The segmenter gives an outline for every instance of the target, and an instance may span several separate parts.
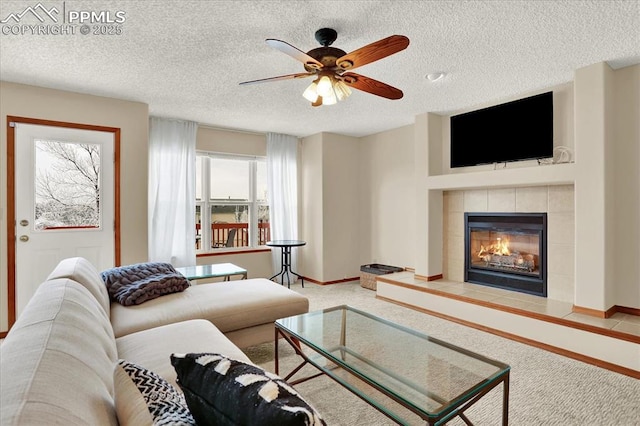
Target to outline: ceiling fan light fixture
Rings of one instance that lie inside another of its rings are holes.
[[[337,103],[338,99],[334,90],[332,86],[330,91],[325,95],[318,94],[322,97],[322,101],[323,105],[333,105]]]
[[[318,99],[317,87],[318,85],[316,81],[313,81],[307,88],[303,93],[303,97],[312,103],[315,103]]]
[[[349,95],[351,91],[344,83],[337,81],[331,76],[327,75],[323,75],[312,83],[303,93],[303,97],[312,103],[313,106],[328,105],[336,104],[340,100],[346,99]],[[340,83],[344,86],[345,87],[341,87]]]
[[[323,98],[327,96],[330,96],[331,92],[333,92],[334,91],[332,82],[330,77],[326,75],[323,75],[319,80],[317,86],[317,92],[319,96],[323,96]],[[335,96],[335,94],[332,95]]]
[[[341,80],[337,80],[334,86],[335,91],[338,101],[342,101],[350,96],[352,92],[350,88],[342,81]]]

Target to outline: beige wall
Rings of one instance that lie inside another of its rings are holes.
[[[300,251],[301,268],[300,272],[305,276],[321,282],[327,281],[324,276],[323,267],[323,231],[324,227],[323,218],[323,159],[322,152],[323,134],[316,134],[303,139],[301,152],[302,178],[302,197],[300,205],[302,212],[300,227],[301,231],[301,239],[306,241],[307,245]]]
[[[360,251],[359,264],[378,263],[403,267],[414,267],[414,248],[413,243],[416,239],[414,224],[416,220],[416,200],[414,178],[414,126],[411,125],[361,138],[359,142],[359,154],[357,160],[359,166],[359,203],[358,210],[361,247]]]
[[[615,188],[614,215],[616,256],[614,266],[616,273],[616,305],[640,307],[640,237],[640,64],[615,71],[614,93],[615,113],[613,120],[615,130],[614,175]]]
[[[224,153],[257,156],[266,156],[266,135],[257,133],[217,129],[199,125],[197,133],[196,150]]]
[[[359,276],[359,235],[360,209],[358,200],[359,188],[358,184],[359,154],[357,138],[328,133],[323,133],[323,150],[322,154],[323,168],[323,211],[322,215],[323,225],[323,273],[324,281],[333,281],[352,278]]]
[[[302,215],[301,238],[308,243],[301,251],[302,265],[302,272],[305,276],[322,283],[337,281],[359,277],[359,256],[360,248],[359,235],[360,209],[358,196],[359,192],[358,169],[358,139],[329,133],[321,133],[307,137],[302,140]]]
[[[0,82],[0,195],[0,330],[7,331],[7,285],[6,184],[7,180],[6,157],[6,116],[11,115],[31,118],[97,125],[121,128],[121,222],[121,260],[123,264],[143,261],[147,260],[147,174],[148,152],[148,106],[142,103],[126,101],[4,82]]]
[[[612,72],[607,64],[600,63],[575,71],[575,119],[577,144],[575,157],[577,166],[575,191],[576,203],[576,284],[575,305],[604,311],[610,307],[606,289],[607,284],[612,278],[612,265],[608,264],[610,239],[607,237],[607,186],[607,171],[610,161],[606,147],[611,140],[607,141],[606,109],[612,106],[608,104],[607,74]]]

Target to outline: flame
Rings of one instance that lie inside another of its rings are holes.
[[[487,255],[498,255],[509,256],[511,253],[509,249],[509,239],[497,238],[495,243],[492,244],[485,248],[482,244],[479,253],[478,251],[478,256],[482,258]]]

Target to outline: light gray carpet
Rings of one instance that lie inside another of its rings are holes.
[[[509,417],[510,425],[577,425],[627,426],[640,425],[640,384],[638,380],[533,347],[376,299],[374,291],[361,288],[357,282],[324,286],[307,283],[303,289],[298,282],[291,287],[310,298],[310,311],[342,304],[347,304],[511,365]],[[299,392],[320,411],[329,425],[390,425],[394,423],[331,379],[323,376],[295,386]],[[501,424],[502,386],[498,386],[466,412],[471,421],[480,426]],[[248,348],[244,351],[256,363],[273,372],[274,347],[271,343]],[[281,376],[298,364],[299,359],[284,341],[280,343]],[[461,419],[455,418],[448,425],[464,425]],[[398,357],[403,356],[399,347]]]

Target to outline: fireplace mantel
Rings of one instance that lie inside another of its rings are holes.
[[[431,176],[427,176],[427,190],[447,190],[508,187],[538,186],[575,184],[575,163],[565,163],[563,164],[543,165],[530,167],[508,168],[499,168],[495,170],[489,170]]]

